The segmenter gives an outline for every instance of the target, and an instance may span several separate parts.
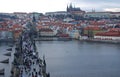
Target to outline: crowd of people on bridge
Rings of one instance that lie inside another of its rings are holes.
[[[36,50],[35,43],[33,39],[32,38],[29,33],[23,33],[22,37],[21,35],[21,40],[22,44],[21,42],[22,46],[21,44],[22,48],[22,56],[21,56],[23,60],[23,65],[21,65],[19,66],[20,70],[20,74],[19,77],[49,77],[49,74],[46,74],[46,63],[44,57],[43,60],[40,59],[38,55],[38,52]]]

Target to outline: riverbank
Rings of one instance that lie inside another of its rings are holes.
[[[105,40],[93,39],[80,39],[80,41],[92,42],[103,43],[109,43],[116,44],[120,44],[120,40]]]
[[[120,44],[120,40],[107,40],[93,39],[79,39],[65,38],[66,39],[63,38],[59,39],[61,38],[57,38],[53,37],[55,38],[36,38],[33,40],[38,41],[68,41],[77,40],[81,41],[92,42],[103,43],[107,43]]]
[[[69,38],[63,38],[54,37],[50,38],[36,38],[33,40],[38,41],[71,41],[73,39]]]

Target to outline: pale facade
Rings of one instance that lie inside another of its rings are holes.
[[[120,36],[96,36],[95,34],[94,38],[96,39],[107,40],[120,40]]]
[[[60,15],[68,15],[70,13],[63,11],[60,11],[56,12],[47,12],[46,15],[48,16],[51,15],[49,16]]]
[[[92,17],[105,18],[109,18],[110,17],[110,13],[108,12],[86,12],[88,13],[84,14],[85,19],[87,17]]]
[[[112,17],[120,17],[120,12],[113,12],[109,15]]]
[[[69,32],[70,37],[73,38],[78,39],[80,37],[79,30],[73,30]]]
[[[48,32],[42,31],[41,33],[40,31],[40,36],[55,36],[55,33],[51,31],[52,32]]]

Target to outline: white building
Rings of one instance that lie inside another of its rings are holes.
[[[107,32],[97,33],[94,37],[95,39],[104,40],[120,40],[120,29],[118,28],[115,28],[111,29]]]
[[[106,40],[120,40],[120,36],[105,36],[99,35],[95,35],[94,37],[95,39]]]
[[[79,31],[80,30],[73,30],[69,32],[69,36],[72,38],[77,39],[79,39],[80,36]]]
[[[66,18],[62,20],[65,22],[70,22],[75,20],[71,18],[70,18]]]
[[[10,31],[0,31],[0,40],[6,40],[13,39],[13,33]]]
[[[44,28],[43,28],[39,30],[39,36],[55,36],[56,35],[52,29]]]
[[[84,17],[87,18],[91,17],[102,18],[109,18],[110,16],[110,12],[88,12],[84,14]]]
[[[66,15],[71,14],[65,11],[59,11],[57,12],[48,12],[44,15],[51,16],[62,15]]]
[[[112,17],[120,17],[120,12],[111,12],[110,15]]]
[[[26,12],[14,12],[13,14],[18,17],[18,18],[23,19],[29,16],[28,15]]]

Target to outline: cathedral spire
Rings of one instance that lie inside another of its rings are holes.
[[[69,8],[67,4],[67,13]]]
[[[33,13],[32,21],[33,23],[36,22],[36,19],[34,14]]]
[[[69,8],[71,8],[72,10],[73,6],[72,8],[72,4],[71,2]]]

